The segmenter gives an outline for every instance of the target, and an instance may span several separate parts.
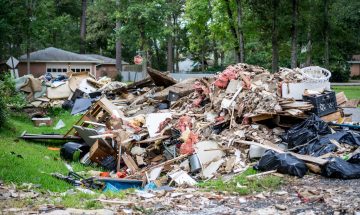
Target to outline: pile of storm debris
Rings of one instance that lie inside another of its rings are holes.
[[[64,135],[59,138],[75,141],[64,144],[61,150],[62,158],[69,160],[78,160],[85,165],[99,165],[109,172],[95,172],[95,178],[86,179],[70,170],[68,177],[57,173],[53,176],[75,183],[85,183],[87,187],[102,187],[96,182],[105,182],[105,190],[119,190],[131,187],[147,186],[153,188],[168,185],[195,185],[197,181],[217,178],[223,175],[236,175],[253,166],[253,161],[261,158],[253,168],[271,173],[275,171],[300,177],[310,171],[330,177],[343,178],[360,178],[360,154],[357,148],[360,144],[360,136],[355,130],[360,126],[349,123],[352,119],[343,114],[337,103],[343,96],[337,96],[330,90],[329,73],[324,72],[322,68],[312,68],[311,73],[298,69],[281,69],[276,73],[271,73],[262,67],[245,64],[239,64],[228,67],[222,72],[212,78],[190,79],[178,82],[165,73],[148,68],[148,77],[128,85],[115,82],[109,82],[98,89],[98,95],[78,122]],[[23,139],[47,139],[46,135],[22,134]],[[310,82],[311,76],[318,81]]]

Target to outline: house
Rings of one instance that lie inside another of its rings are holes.
[[[350,59],[352,60],[347,62],[350,64],[350,72],[351,70],[350,76],[352,77],[356,76],[360,76],[360,55],[353,55],[352,59]]]
[[[57,76],[65,73],[70,71],[75,72],[88,72],[97,78],[107,75],[106,76],[113,78],[117,77],[116,63],[115,59],[109,58],[104,56],[93,54],[79,54],[52,47],[30,53],[30,70],[34,77],[39,77],[47,72],[52,74],[53,76]],[[20,77],[27,74],[27,54],[20,56],[19,60],[18,71]],[[123,66],[129,63],[123,62]]]

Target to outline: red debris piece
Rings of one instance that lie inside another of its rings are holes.
[[[195,149],[194,151],[194,144],[198,142],[198,135],[191,131],[188,138],[180,147],[180,153],[183,154],[190,154],[194,153]]]
[[[184,132],[188,126],[189,130],[190,129],[192,128],[191,117],[185,115],[185,116],[180,117],[178,123],[176,127],[182,132]]]
[[[234,67],[233,66],[229,66],[221,73],[220,73],[217,79],[214,83],[214,85],[220,88],[226,88],[230,80],[237,79],[238,77],[238,75]]]

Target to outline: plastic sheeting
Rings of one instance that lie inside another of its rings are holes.
[[[309,144],[300,148],[300,150],[296,153],[309,155],[313,156],[318,157],[327,153],[329,153],[333,152],[337,150],[337,147],[333,144],[332,144],[330,140],[335,140],[340,143],[343,144],[355,145],[360,146],[360,135],[351,131],[340,131],[333,134],[329,134],[318,138],[316,138]]]
[[[267,150],[256,165],[253,167],[258,170],[265,171],[276,170],[281,173],[288,174],[300,177],[304,176],[308,170],[308,169],[304,161],[300,160],[292,155],[287,153],[282,153],[282,154],[275,152],[271,150]]]
[[[298,124],[292,127],[283,135],[282,136],[283,141],[288,143],[289,144],[289,148],[294,148],[294,147],[302,145],[311,141],[319,135],[322,135],[331,134],[331,130],[327,123],[323,121],[317,116],[314,114],[301,123]]]

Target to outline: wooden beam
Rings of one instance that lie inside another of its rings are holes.
[[[235,142],[236,142],[249,145],[255,145],[263,148],[272,150],[279,153],[289,153],[294,156],[301,160],[308,162],[314,163],[319,165],[323,165],[327,163],[328,161],[329,160],[322,159],[320,158],[307,155],[303,155],[291,152],[284,152],[281,148],[276,146],[276,147],[268,145],[264,145],[256,142],[240,140],[235,140]]]

